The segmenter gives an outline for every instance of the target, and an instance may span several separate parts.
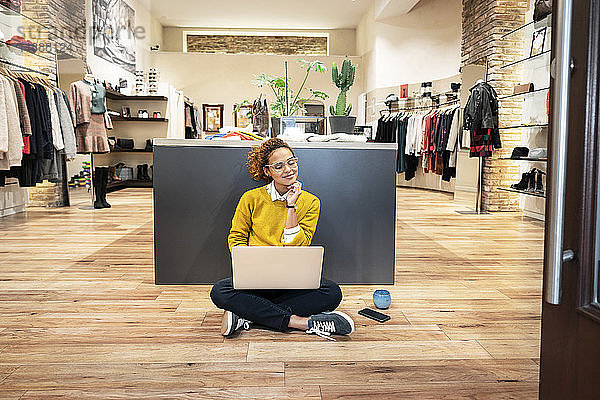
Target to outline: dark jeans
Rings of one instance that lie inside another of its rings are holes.
[[[237,290],[233,288],[232,278],[226,278],[216,283],[213,287],[210,294],[213,303],[219,308],[230,311],[241,317],[250,321],[282,332],[287,330],[291,315],[306,317],[326,311],[336,310],[342,299],[341,288],[335,282],[322,278],[320,289],[298,290]]]

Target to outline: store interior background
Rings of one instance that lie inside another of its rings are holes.
[[[503,65],[527,55],[529,51],[528,34],[518,33],[503,39],[504,34],[521,25],[532,15],[533,2],[516,1],[500,2],[494,1],[476,2],[467,0],[351,1],[341,12],[337,3],[324,10],[293,18],[295,6],[284,4],[269,8],[269,13],[240,1],[231,3],[236,13],[201,4],[190,6],[184,1],[166,3],[132,0],[126,3],[135,11],[136,26],[143,31],[136,43],[136,69],[146,71],[150,68],[158,68],[161,81],[179,90],[199,107],[203,104],[224,104],[224,126],[233,126],[233,105],[246,99],[251,101],[261,95],[269,97],[268,89],[255,87],[251,82],[258,73],[282,75],[284,61],[288,61],[292,87],[299,85],[305,73],[297,62],[298,58],[323,61],[328,68],[348,57],[356,67],[356,80],[348,95],[359,125],[376,125],[387,94],[399,92],[399,86],[407,83],[417,90],[420,82],[434,82],[434,93],[447,91],[450,82],[459,82],[466,77],[460,72],[475,65],[481,67],[475,78],[487,78],[501,96],[511,94],[513,85],[532,80],[531,75],[547,77],[547,56],[525,68],[522,64],[504,70]],[[463,151],[459,153],[458,177],[449,183],[443,182],[436,176],[418,171],[417,178],[409,182],[398,176],[398,185],[438,190],[455,194],[458,209],[476,209],[477,197],[485,211],[523,211],[525,215],[543,220],[544,200],[497,190],[519,181],[523,166],[499,158],[508,157],[515,146],[545,147],[545,130],[506,129],[502,131],[503,148],[494,159],[486,160],[481,167]],[[69,0],[60,3],[50,1],[24,2],[23,11],[50,26],[56,26],[70,44],[58,62],[60,86],[65,89],[85,73],[85,63],[99,80],[115,83],[122,77],[128,80],[124,93],[134,87],[134,74],[95,55],[90,35],[81,36],[82,27],[91,32],[92,3]],[[237,33],[250,32],[324,34],[328,36],[329,52],[327,56],[223,54],[184,53],[184,31],[198,32]],[[16,196],[22,200],[29,196],[29,205],[56,206],[64,203],[61,188],[47,184],[31,190],[28,196],[22,191]],[[500,124],[505,127],[520,124],[524,117],[521,99],[517,97],[514,102],[504,101],[500,110]],[[328,72],[323,74],[312,72],[306,86],[325,91],[330,97],[325,102],[325,109],[335,102],[337,91]],[[139,145],[149,134],[136,126],[129,129]],[[79,167],[84,157],[80,156],[68,165],[70,177]],[[466,78],[461,91],[464,106],[472,79]],[[544,96],[531,96],[536,109],[544,110]],[[39,60],[25,55],[27,65],[37,64]],[[159,130],[151,136],[166,137],[166,131]],[[143,158],[133,156],[130,162],[143,162]],[[14,209],[23,210],[24,204],[12,204]],[[478,189],[480,167],[482,171],[482,183]],[[117,163],[118,159],[109,157],[108,162]],[[149,49],[158,44],[159,52]]]
[[[334,352],[323,355],[326,362],[375,362],[369,377],[376,387],[411,382],[412,360],[444,358],[443,364],[418,364],[418,371],[433,371],[435,378],[423,373],[417,380],[425,392],[408,389],[396,398],[437,390],[439,399],[451,387],[475,383],[472,390],[502,398],[505,389],[530,399],[537,391],[542,255],[545,199],[498,190],[518,181],[532,165],[506,160],[515,146],[546,147],[547,128],[507,129],[545,116],[545,95],[531,96],[527,107],[543,115],[531,117],[519,98],[503,102],[500,112],[503,148],[481,164],[482,209],[491,215],[460,215],[456,211],[472,211],[476,205],[480,165],[462,149],[456,178],[446,184],[437,175],[420,173],[409,183],[398,174],[398,193],[405,193],[398,204],[396,250],[398,259],[393,297],[401,311],[390,310],[397,324],[392,327],[371,325],[356,336],[356,348],[349,345],[348,359]],[[408,83],[416,91],[422,82],[434,82],[433,93],[448,91],[450,82],[462,82],[461,101],[464,106],[471,84],[486,77],[502,97],[511,94],[515,84],[532,81],[541,88],[549,84],[549,55],[508,69],[501,67],[529,56],[532,26],[506,38],[505,34],[532,20],[533,0],[310,0],[303,3],[230,0],[226,9],[218,2],[179,0],[125,0],[135,12],[136,26],[145,28],[144,38],[136,41],[136,70],[158,68],[161,81],[181,91],[195,104],[224,104],[224,126],[233,126],[233,104],[270,93],[251,84],[257,73],[281,75],[286,60],[294,87],[305,77],[296,59],[321,60],[329,67],[326,74],[311,73],[307,86],[329,93],[324,109],[335,103],[338,91],[331,81],[330,66],[349,57],[356,66],[356,80],[348,96],[360,124],[376,126],[386,97]],[[180,313],[177,328],[163,327],[148,340],[159,340],[163,353],[137,359],[136,341],[148,333],[133,333],[131,341],[112,353],[113,360],[104,359],[94,349],[108,343],[92,343],[87,349],[93,362],[181,363],[180,353],[188,351],[190,364],[197,361],[196,352],[212,353],[231,364],[247,361],[248,350],[239,353],[231,341],[214,351],[220,317],[205,294],[196,288],[155,286],[152,280],[152,189],[129,189],[108,195],[112,210],[80,210],[92,203],[86,190],[71,194],[71,208],[60,208],[65,202],[63,183],[45,182],[27,190],[15,185],[0,189],[0,217],[16,218],[21,227],[7,224],[6,235],[18,235],[38,218],[51,220],[51,226],[65,215],[74,267],[84,278],[68,276],[67,280],[90,280],[72,292],[78,295],[89,287],[93,303],[110,297],[116,281],[120,289],[134,287],[132,299],[156,299]],[[71,45],[60,55],[58,73],[62,89],[84,76],[86,64],[98,80],[114,83],[125,77],[131,90],[136,76],[95,55],[90,38],[72,32],[91,31],[91,0],[23,0],[23,13],[56,28]],[[183,31],[296,33],[328,34],[329,54],[325,56],[290,55],[196,54],[183,52]],[[274,335],[255,360],[274,363],[257,366],[276,377],[267,384],[302,386],[311,374],[310,386],[327,378],[321,398],[334,398],[348,378],[360,383],[363,373],[352,374],[349,363],[338,377],[329,375],[329,364],[305,367],[311,353],[324,343],[299,343],[290,368],[307,368],[280,381],[285,358],[268,357],[269,350],[284,353],[285,339]],[[77,368],[61,365],[88,355],[69,353],[71,342],[65,339],[64,359],[51,352],[36,360],[59,365],[39,370],[48,376],[29,375],[46,383],[44,387],[67,386],[65,376],[76,376]],[[140,325],[153,327],[164,314],[148,314],[117,305],[120,320],[140,318]],[[367,302],[371,288],[344,287],[348,306]],[[146,125],[129,130],[139,148],[149,135]],[[379,364],[407,355],[409,364],[390,364],[389,375],[378,373]],[[141,391],[160,390],[164,382],[154,381],[148,387],[142,378],[134,383]],[[68,166],[70,177],[90,157],[79,154]],[[39,251],[59,254],[63,246],[50,240]],[[122,332],[107,324],[106,342],[123,337]],[[147,155],[130,155],[125,162],[132,166],[150,160]],[[261,341],[267,332],[250,332],[249,341]],[[99,271],[104,274],[99,285],[86,275]],[[167,137],[168,127],[157,127],[153,137]],[[25,54],[25,65],[36,66],[41,61]],[[370,341],[371,353],[359,348],[360,340]],[[18,364],[18,349],[4,356]],[[82,320],[67,315],[64,323],[76,325]],[[273,399],[298,393],[276,390]],[[182,338],[189,340],[189,347],[172,345]],[[360,388],[352,387],[345,394],[360,396]],[[71,286],[57,278],[59,291]],[[119,155],[110,155],[107,162],[117,163]],[[92,303],[93,313],[106,306]],[[189,374],[183,384],[196,385]],[[17,281],[38,273],[32,269]],[[226,371],[224,381],[237,377]],[[209,330],[197,329],[207,320]],[[88,365],[79,370],[95,374]],[[392,348],[378,347],[380,339]],[[484,236],[489,240],[480,247],[478,242]],[[477,372],[465,378],[464,370]],[[58,348],[63,342],[48,342]],[[159,44],[159,52],[149,49]]]

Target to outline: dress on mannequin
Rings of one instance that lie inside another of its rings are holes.
[[[71,84],[69,99],[73,119],[75,126],[77,153],[106,153],[111,150],[108,143],[106,129],[112,127],[105,119],[105,90],[101,85],[84,81],[78,81]]]

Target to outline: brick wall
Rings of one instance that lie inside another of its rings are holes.
[[[282,55],[327,55],[328,41],[327,37],[285,36],[255,36],[233,35],[187,35],[187,46],[188,52],[212,53],[225,54],[259,54]]]
[[[496,90],[499,96],[510,94],[514,85],[520,83],[523,63],[507,68],[501,67],[523,57],[524,38],[521,32],[503,38],[502,36],[525,23],[525,14],[529,9],[529,0],[463,0],[463,26],[461,56],[462,65],[488,63],[488,81]],[[507,187],[520,180],[519,167],[516,163],[497,158],[510,156],[512,149],[521,142],[521,129],[501,129],[502,149],[495,152],[493,159],[485,159],[483,174],[483,209],[490,211],[509,211],[518,210],[518,196],[497,189],[499,187]],[[516,99],[512,101],[501,101],[500,106],[500,128],[521,124],[521,103]]]
[[[37,56],[25,53],[25,65],[48,73],[48,79],[54,82],[56,81],[56,55],[65,56],[63,55],[86,59],[85,1],[77,0],[24,0],[22,4],[22,13],[44,25],[44,26],[27,19],[23,19],[23,30],[25,38],[37,44],[38,48]],[[29,206],[45,206],[54,207],[66,205],[64,182],[52,183],[46,181],[29,190]]]

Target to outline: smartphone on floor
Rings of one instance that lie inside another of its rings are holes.
[[[374,320],[382,323],[386,321],[390,320],[390,316],[379,312],[369,308],[365,308],[358,311],[358,314]]]

